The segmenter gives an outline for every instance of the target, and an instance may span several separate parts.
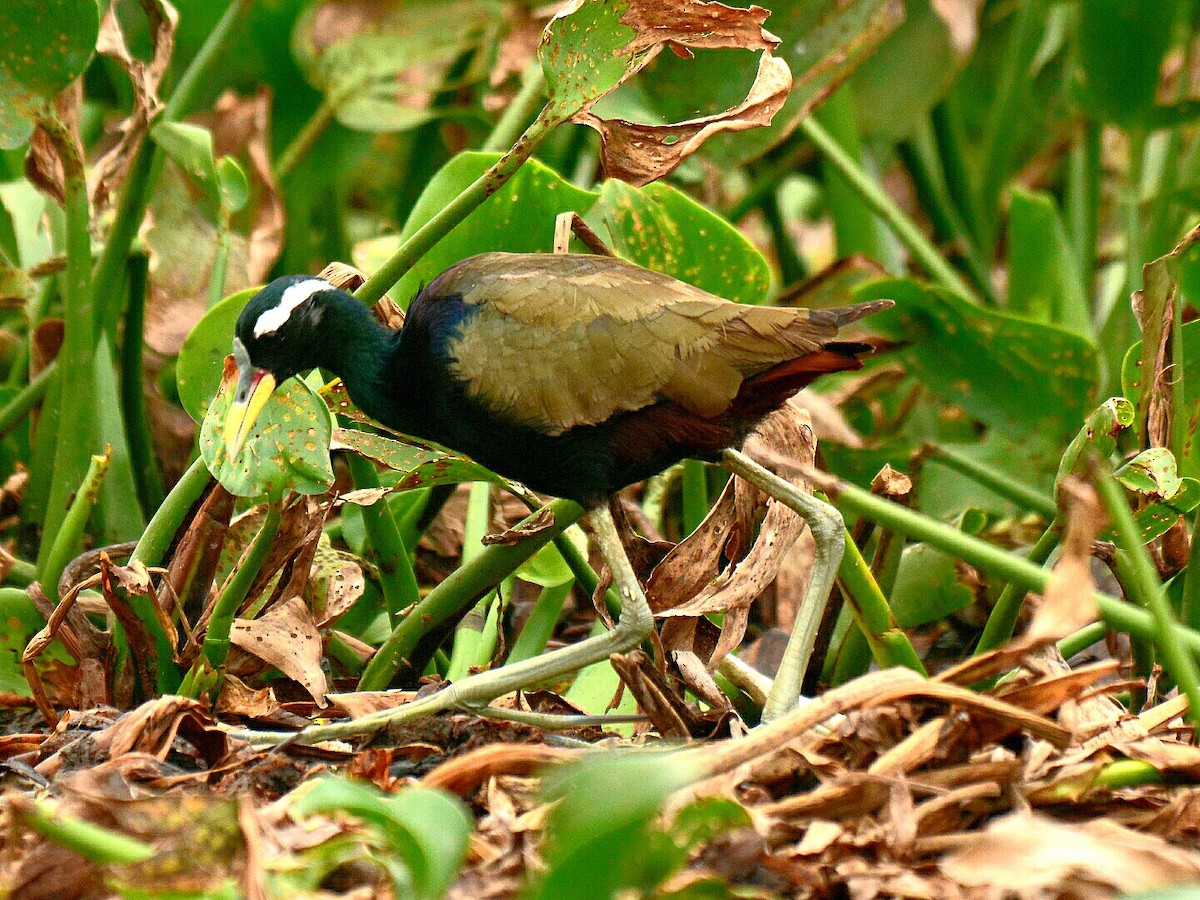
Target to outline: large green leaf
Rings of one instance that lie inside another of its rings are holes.
[[[906,369],[943,400],[958,405],[978,421],[1011,434],[1037,434],[1051,443],[1073,436],[1094,404],[1097,376],[1097,352],[1084,338],[1052,326],[985,309],[942,288],[906,279],[885,279],[861,285],[854,294],[857,300],[893,298],[897,307],[871,318],[872,330],[881,331],[906,345],[900,356]]]
[[[762,303],[771,284],[766,260],[747,238],[725,220],[669,185],[658,183],[639,188],[611,179],[603,184],[598,202],[589,216],[600,233],[611,240],[618,255],[651,269],[661,272],[728,299],[751,303]]]
[[[405,307],[420,288],[454,263],[477,253],[496,250],[535,252],[552,250],[556,215],[565,211],[574,211],[582,215],[592,207],[598,195],[577,188],[540,162],[531,159],[506,184],[446,236],[407,273],[393,290],[392,296]],[[499,153],[465,152],[457,155],[441,168],[420,196],[401,234],[394,238],[379,239],[356,247],[354,258],[356,266],[368,272],[374,272],[400,243],[441,210],[463,190],[499,159]]]
[[[1052,323],[1089,338],[1094,337],[1092,322],[1076,263],[1057,205],[1050,194],[1013,188],[1009,224],[1008,307],[1010,311],[1038,321]]]
[[[324,92],[338,122],[354,130],[377,132],[399,131],[417,126],[440,113],[430,103],[438,92],[487,77],[492,50],[501,27],[503,7],[499,0],[321,0],[308,8],[298,19],[293,37],[293,52],[308,81]],[[470,68],[448,81],[454,62],[470,53]]]
[[[458,873],[466,853],[474,822],[461,801],[444,791],[420,786],[409,786],[394,794],[385,794],[371,784],[332,777],[324,777],[304,786],[295,796],[292,806],[293,813],[302,816],[317,813],[340,813],[354,816],[362,820],[374,842],[387,858],[399,861],[406,871],[398,872],[389,864],[397,883],[398,896],[410,897],[414,900],[437,900],[446,894]]]
[[[1096,118],[1127,128],[1138,127],[1153,118],[1162,62],[1170,45],[1172,26],[1177,14],[1178,0],[1080,0],[1079,6],[1077,63],[1078,99],[1085,111]]]
[[[231,462],[226,453],[224,427],[227,412],[236,386],[237,373],[231,357],[226,362],[220,389],[209,406],[201,427],[199,446],[201,455],[210,472],[234,496],[260,496],[281,497],[286,490],[309,495],[323,493],[332,485],[334,477],[330,460],[331,416],[323,400],[299,378],[291,378],[277,388],[263,409],[237,458]]]
[[[251,288],[231,295],[207,311],[185,339],[177,360],[176,371],[177,388],[182,405],[195,422],[204,420],[210,402],[217,392],[224,366],[224,361],[231,349],[237,317],[258,288]]]
[[[552,119],[564,119],[610,92],[648,61],[650,46],[633,47],[636,30],[620,21],[629,4],[618,0],[591,3],[586,0],[575,9],[569,9],[554,18],[546,28],[539,49],[539,57],[546,79]]]
[[[36,104],[54,97],[85,71],[94,50],[99,28],[99,8],[96,0],[5,0],[0,6],[0,150],[20,146],[29,136],[31,128],[21,120],[29,118]]]
[[[865,135],[894,142],[910,137],[950,88],[958,71],[956,60],[960,59],[946,21],[933,8],[929,0],[906,0],[904,20],[852,76],[853,93],[859,113],[858,119]]]
[[[770,126],[711,138],[702,152],[723,166],[734,167],[761,155],[787,137],[802,118],[873,52],[902,19],[900,5],[889,0],[780,0],[767,4],[772,12],[766,27],[783,41],[776,53],[790,65],[794,84],[785,104]],[[661,54],[654,66],[639,77],[640,85],[656,109],[667,119],[678,120],[731,107],[745,96],[757,73],[758,57],[736,50],[705,50],[691,60],[682,60],[671,54]]]

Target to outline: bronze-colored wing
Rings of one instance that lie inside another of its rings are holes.
[[[448,348],[456,360],[451,369],[473,395],[493,410],[548,434],[557,434],[576,426],[602,422],[618,412],[636,410],[667,398],[700,416],[713,417],[726,409],[747,377],[816,350],[835,337],[839,326],[888,305],[876,303],[836,310],[811,310],[741,305],[714,296],[674,279],[621,260],[597,256],[490,253],[470,258],[443,273],[426,289],[425,297],[458,297],[479,310],[465,321],[462,335]]]

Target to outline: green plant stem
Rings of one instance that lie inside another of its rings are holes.
[[[10,801],[18,814],[31,828],[58,845],[76,853],[82,858],[101,865],[134,865],[148,861],[158,854],[154,846],[129,837],[121,832],[101,827],[84,820],[63,815],[53,802],[14,797]]]
[[[241,559],[214,604],[202,646],[202,658],[213,671],[219,670],[226,660],[230,644],[230,634],[233,621],[270,552],[282,518],[282,502],[272,499],[268,504],[263,523],[253,542]]]
[[[90,271],[91,265],[90,208],[81,148],[64,124],[52,116],[40,123],[56,149],[63,168],[66,216],[65,336],[59,356],[58,402],[60,415],[54,454],[53,475],[43,526],[44,539],[38,562],[44,572],[50,549],[66,515],[71,493],[84,480],[92,453],[97,449],[98,405],[93,376],[93,361],[95,349]],[[73,549],[72,557],[82,550],[81,532]]]
[[[130,558],[130,564],[136,561],[148,566],[160,565],[166,552],[188,513],[206,488],[211,478],[202,460],[197,457],[170,491],[164,501],[159,505],[141,536]]]
[[[1200,516],[1197,516],[1191,535],[1189,559],[1184,575],[1181,617],[1183,624],[1192,629],[1200,629]]]
[[[210,310],[224,297],[230,250],[230,240],[231,226],[229,214],[226,210],[221,209],[219,215],[221,220],[217,228],[216,243],[207,294],[207,306]]]
[[[114,221],[92,279],[92,285],[97,302],[95,312],[97,326],[113,334],[119,317],[120,287],[124,274],[125,260],[143,220],[151,190],[161,169],[163,156],[152,141],[143,140],[123,184]],[[221,51],[239,18],[250,6],[252,0],[232,0],[180,78],[161,114],[159,121],[175,121],[186,114],[211,66]]]
[[[990,613],[974,653],[978,655],[1000,647],[1012,638],[1027,590],[1011,582],[1005,586]],[[1048,560],[1059,540],[1059,523],[1054,519],[1028,552],[1028,561],[1041,566]]]
[[[582,508],[569,501],[558,500],[549,505],[555,524],[513,545],[490,545],[468,564],[461,566],[418,603],[411,613],[400,622],[369,663],[358,685],[358,690],[383,690],[393,680],[403,663],[407,663],[423,637],[437,627],[452,619],[492,589],[539,549],[584,515]]]
[[[376,556],[385,603],[391,625],[395,627],[403,610],[410,608],[420,601],[419,587],[408,550],[401,537],[399,528],[385,497],[375,503],[361,508],[361,514],[368,538]],[[374,463],[350,452],[345,456],[356,489],[374,489],[382,486]]]
[[[0,411],[0,436],[5,435],[24,419],[29,412],[45,395],[57,372],[57,364],[51,363],[13,397]]]
[[[925,669],[905,633],[898,625],[887,601],[857,546],[847,533],[844,540],[846,553],[838,573],[838,579],[851,610],[854,620],[871,651],[872,656],[881,668],[904,666],[924,675]]]
[[[1029,590],[1045,592],[1051,573],[1027,560],[949,526],[879,497],[854,485],[821,473],[814,473],[814,477],[838,505],[856,515],[865,516],[912,539],[922,541],[984,571],[1012,581]],[[1157,624],[1149,612],[1110,595],[1095,591],[1093,595],[1101,616],[1111,627],[1141,638],[1154,639]],[[1200,655],[1200,633],[1174,624],[1171,629],[1193,655]]]
[[[708,476],[706,464],[699,460],[688,459],[682,463],[681,489],[682,509],[682,530],[684,535],[691,534],[703,521],[709,511]]]
[[[1052,498],[1046,496],[1022,483],[1015,480],[1010,474],[974,460],[957,451],[933,444],[923,447],[925,457],[972,479],[991,491],[1024,509],[1036,512],[1048,520],[1053,520],[1057,513],[1057,508]]]
[[[311,149],[333,120],[337,109],[337,102],[333,96],[326,96],[310,118],[305,123],[275,162],[273,171],[276,179],[281,182],[285,181],[292,173],[296,166]]]
[[[1101,159],[1101,125],[1090,119],[1083,123],[1081,131],[1074,140],[1068,159],[1064,205],[1065,219],[1085,297],[1091,302],[1095,291],[1095,263],[1100,205]]]
[[[59,580],[66,567],[77,554],[76,548],[81,545],[88,517],[95,503],[108,469],[109,456],[92,456],[83,481],[78,486],[66,515],[50,544],[50,550],[39,570],[39,579],[47,596],[53,597],[57,596]]]
[[[506,154],[408,238],[386,262],[354,292],[356,297],[368,304],[374,304],[426,253],[485,200],[503,186],[540,145],[556,124],[548,117],[547,108],[540,114]]]
[[[843,258],[858,254],[887,263],[887,256],[880,227],[871,209],[858,192],[826,157],[821,160],[822,179],[825,185],[826,205],[833,221],[838,257]],[[857,167],[865,171],[863,144],[857,119],[852,86],[848,81],[836,90],[813,114],[817,120]]]
[[[572,580],[558,585],[547,586],[542,589],[530,613],[507,658],[509,664],[535,657],[544,651],[554,631],[573,586]]]
[[[980,182],[980,198],[976,207],[981,213],[979,244],[989,260],[993,257],[1001,207],[1000,200],[1002,192],[1010,177],[1013,156],[1020,130],[1016,125],[1022,120],[1019,107],[1027,86],[1031,65],[1040,43],[1046,0],[1020,0],[1015,13],[1015,20],[1008,43],[1004,50],[995,93],[995,100],[990,109],[983,144],[985,149],[981,157],[985,162]]]
[[[519,90],[507,107],[481,148],[485,152],[500,152],[511,146],[517,139],[529,118],[535,114],[545,92],[545,79],[543,70],[539,60],[533,59],[522,74]]]
[[[1131,302],[1132,294],[1141,288],[1144,254],[1141,215],[1141,187],[1146,148],[1145,133],[1138,131],[1129,134],[1129,164],[1121,200],[1122,225],[1125,242],[1125,273],[1124,288],[1110,312],[1102,330],[1099,344],[1104,365],[1104,384],[1110,386],[1114,393],[1121,390],[1121,368],[1126,351],[1137,338],[1138,329]]]
[[[490,591],[461,620],[456,629],[446,677],[452,681],[459,680],[467,675],[472,666],[482,665],[487,661],[480,658],[485,654],[490,658],[490,650],[482,646],[482,639],[488,620],[496,601],[496,591]],[[471,485],[464,528],[461,564],[466,565],[481,552],[484,546],[482,542],[488,531],[491,507],[490,496],[490,485],[485,482],[477,482]]]
[[[978,215],[975,206],[975,195],[963,150],[963,129],[956,97],[952,94],[934,107],[930,120],[938,156],[941,161],[947,191],[958,213],[959,218],[977,251],[979,247]]]
[[[1123,489],[1108,472],[1104,471],[1096,478],[1096,486],[1116,533],[1118,546],[1128,557],[1131,569],[1128,587],[1137,603],[1151,612],[1155,626],[1152,637],[1159,651],[1164,666],[1188,698],[1189,706],[1187,715],[1193,726],[1200,722],[1200,665],[1183,644],[1170,604],[1128,505]]]
[[[1173,197],[1178,189],[1184,128],[1178,127],[1169,130],[1166,138],[1167,144],[1159,171],[1159,180],[1153,192],[1157,199],[1147,231],[1146,246],[1149,258],[1156,258],[1171,250],[1176,218],[1171,214],[1177,209]],[[1173,45],[1182,48],[1182,60],[1176,79],[1175,100],[1186,101],[1190,92],[1196,52],[1192,26],[1195,3],[1191,0],[1177,0]]]
[[[1093,623],[1057,642],[1057,646],[1064,659],[1069,660],[1088,647],[1103,639],[1108,630],[1104,622]]]
[[[892,230],[934,280],[965,298],[971,299],[976,296],[969,286],[914,223],[884,191],[851,159],[828,133],[813,117],[809,116],[801,122],[799,128],[829,162],[859,194],[867,204]]]
[[[121,407],[128,439],[132,466],[141,505],[144,510],[156,510],[163,501],[164,491],[151,435],[144,388],[144,354],[143,339],[149,258],[144,254],[133,254],[129,257],[128,278],[129,292],[121,354],[120,388],[121,394]]]

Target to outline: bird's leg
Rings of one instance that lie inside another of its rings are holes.
[[[795,709],[826,604],[845,550],[845,527],[843,518],[836,508],[802,491],[735,449],[726,449],[723,454],[723,463],[732,472],[789,507],[806,521],[814,538],[815,550],[812,569],[783,658],[763,708],[762,720],[765,724]]]

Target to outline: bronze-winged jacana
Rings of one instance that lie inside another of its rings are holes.
[[[321,366],[341,377],[353,402],[368,416],[396,431],[440,443],[534,489],[577,501],[590,511],[605,556],[624,595],[624,611],[614,632],[524,663],[533,677],[550,678],[638,644],[652,626],[649,610],[615,538],[607,501],[614,493],[685,458],[713,459],[741,442],[764,417],[821,374],[859,368],[867,344],[836,341],[838,328],[891,305],[886,299],[836,309],[814,310],[737,304],[629,262],[603,256],[487,253],[467,258],[435,278],[413,301],[399,333],[383,327],[364,303],[319,279],[296,275],[275,280],[252,298],[238,318],[234,348],[240,381],[224,427],[228,456],[235,457],[274,387],[290,376]]]

